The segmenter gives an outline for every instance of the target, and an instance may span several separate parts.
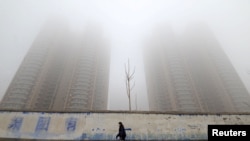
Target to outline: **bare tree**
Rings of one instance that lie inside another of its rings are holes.
[[[135,85],[135,83],[133,83],[132,87],[131,84],[131,80],[134,78],[135,68],[134,69],[132,73],[131,74],[129,61],[128,59],[128,62],[127,67],[125,63],[125,68],[126,82],[126,90],[129,101],[129,111],[131,111],[131,92]]]
[[[137,101],[137,92],[135,95],[135,110],[137,111],[138,110]]]

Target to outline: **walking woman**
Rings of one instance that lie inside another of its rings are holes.
[[[126,136],[126,132],[123,124],[122,123],[122,122],[117,123],[119,124],[119,131],[116,137],[117,140],[118,136],[120,140],[125,140]]]

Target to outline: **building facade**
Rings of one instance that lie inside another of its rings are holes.
[[[171,28],[163,28],[156,30],[151,39],[147,43],[144,49],[144,60],[149,106],[150,110],[157,111],[175,111],[198,112],[249,112],[250,110],[249,104],[250,100],[249,94],[247,90],[227,56],[211,31],[210,32],[206,26],[196,26],[194,27],[190,27],[182,36],[177,38]]]
[[[68,26],[61,23],[50,23],[45,25],[33,43],[7,90],[5,95],[2,100],[0,105],[2,109],[17,109],[40,110],[58,110],[62,111],[83,110],[107,110],[108,91],[109,77],[110,51],[106,41],[103,37],[101,31],[96,28],[88,28],[82,33],[70,31]]]

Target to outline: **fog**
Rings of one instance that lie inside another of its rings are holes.
[[[39,1],[25,0],[0,0],[0,99],[3,96],[21,62],[41,28],[48,19],[53,18],[61,18],[68,22],[72,30],[82,30],[87,24],[94,23],[101,26],[106,38],[111,46],[111,50],[109,90],[109,110],[128,110],[128,99],[126,94],[125,81],[125,72],[124,65],[129,58],[131,68],[135,68],[135,79],[134,77],[135,86],[131,94],[132,100],[132,109],[135,109],[135,97],[137,97],[137,110],[148,110],[148,104],[143,62],[141,50],[145,42],[155,28],[160,25],[169,25],[174,30],[175,34],[180,35],[185,30],[187,25],[194,22],[202,22],[208,25],[218,40],[242,79],[248,90],[250,91],[250,0],[242,0],[238,1],[234,0],[143,0],[73,0],[69,1],[63,0],[43,0]]]

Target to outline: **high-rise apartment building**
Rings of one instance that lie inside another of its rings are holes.
[[[58,110],[62,111],[83,110],[107,110],[108,91],[109,79],[110,51],[101,31],[96,28],[90,26],[82,33],[70,31],[69,27],[60,22],[56,23],[47,23],[41,31],[33,43],[30,49],[21,64],[19,68],[7,90],[5,95],[2,100],[0,105],[2,109],[17,109],[40,110]]]
[[[249,112],[250,110],[249,104],[250,98],[248,92],[233,66],[219,43],[208,28],[204,26],[196,26],[194,27],[190,27],[182,37],[177,38],[171,29],[172,28],[159,28],[148,41],[144,50],[144,60],[149,106],[150,110],[159,111],[175,111],[198,112]]]

